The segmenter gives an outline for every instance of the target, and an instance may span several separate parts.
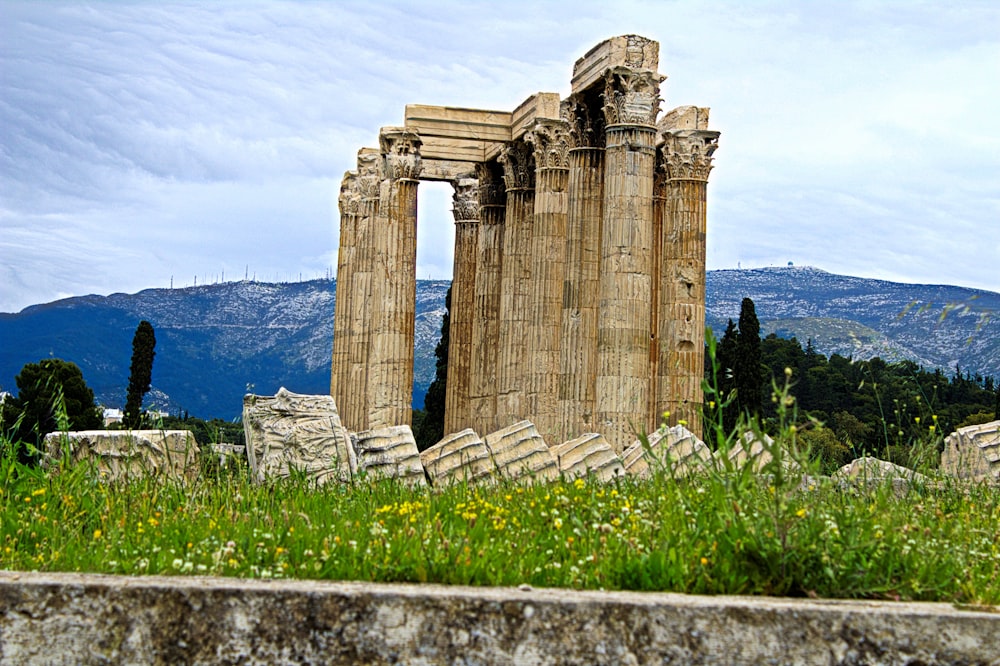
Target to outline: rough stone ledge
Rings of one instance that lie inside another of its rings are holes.
[[[263,581],[227,578],[176,577],[123,577],[83,574],[0,572],[0,664],[203,663],[601,664],[1000,664],[1000,614],[955,608],[949,604],[839,601],[518,588],[486,588],[314,581]]]

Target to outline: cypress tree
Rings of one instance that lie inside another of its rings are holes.
[[[760,325],[756,315],[754,302],[749,298],[744,298],[741,305],[734,366],[734,380],[737,391],[737,402],[740,413],[745,413],[752,417],[759,417],[762,405],[762,386]]]
[[[737,332],[736,325],[733,320],[729,318],[726,330],[717,347],[716,360],[719,369],[717,378],[719,395],[722,400],[726,400],[735,387],[734,377],[737,351]],[[723,427],[728,434],[735,426],[739,410],[737,403],[733,401],[723,413]]]
[[[436,366],[435,377],[428,389],[424,403],[424,409],[425,413],[415,433],[415,439],[419,450],[422,451],[432,446],[443,438],[448,364],[451,292],[451,287],[449,287],[445,299],[446,310],[442,320],[441,336],[435,348]]]
[[[151,389],[151,377],[153,361],[155,354],[155,336],[153,327],[148,321],[142,320],[139,324],[134,335],[132,346],[133,350],[131,361],[126,403],[123,421],[125,427],[131,429],[139,429],[142,425],[144,413],[142,409],[142,404],[145,394]]]

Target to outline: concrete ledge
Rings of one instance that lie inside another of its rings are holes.
[[[213,663],[600,664],[1000,664],[1000,614],[959,610],[946,604],[828,601],[738,597],[702,597],[671,594],[487,588],[183,577],[120,577],[95,575],[0,572],[0,664]]]

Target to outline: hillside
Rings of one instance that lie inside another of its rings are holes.
[[[324,393],[329,391],[335,284],[332,279],[275,284],[246,281],[177,289],[152,289],[133,294],[76,297],[30,307],[16,314],[0,313],[0,390],[16,392],[14,378],[23,365],[51,355],[78,363],[102,405],[119,407],[125,397],[132,336],[140,319],[148,319],[155,327],[157,342],[150,401],[170,411],[185,410],[199,417],[238,418],[242,396],[248,389],[261,394],[272,394],[281,386],[301,393]],[[737,319],[742,298],[749,295],[755,301],[763,332],[814,340],[817,351],[866,358],[877,355],[890,360],[911,359],[924,366],[966,370],[1000,378],[1000,294],[954,287],[901,284],[836,275],[809,268],[709,271],[707,304],[709,324],[721,334],[728,318]],[[414,404],[420,406],[434,372],[433,350],[440,330],[448,281],[418,281]]]

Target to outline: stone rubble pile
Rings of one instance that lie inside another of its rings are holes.
[[[550,448],[531,421],[523,420],[481,437],[472,428],[448,435],[431,447],[419,453],[411,428],[405,425],[376,428],[352,434],[343,426],[334,399],[328,395],[301,395],[282,388],[273,396],[245,395],[243,419],[246,440],[245,453],[252,476],[257,482],[300,475],[314,483],[348,483],[363,480],[397,479],[411,486],[445,486],[453,483],[492,484],[500,480],[540,482],[591,475],[602,483],[626,475],[646,479],[659,469],[678,478],[725,467],[708,446],[683,426],[663,427],[617,454],[604,436],[590,432]],[[66,457],[73,463],[89,462],[102,480],[124,481],[150,475],[192,481],[200,473],[200,449],[192,433],[182,430],[56,432],[45,436],[46,465],[53,467]],[[965,480],[1000,482],[1000,421],[958,430],[946,439],[940,471]],[[835,471],[831,479],[845,485],[860,486],[889,480],[900,490],[912,483],[928,483],[930,479],[910,469],[865,456]],[[747,432],[728,453],[728,467],[761,473],[772,458],[773,439]],[[217,451],[231,458],[240,447],[233,447],[233,451]],[[796,465],[790,460],[785,469]]]

